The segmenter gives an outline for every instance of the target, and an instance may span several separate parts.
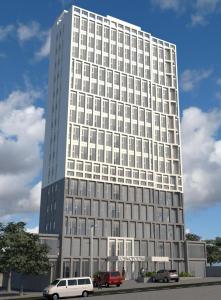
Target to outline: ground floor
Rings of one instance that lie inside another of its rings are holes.
[[[95,238],[92,234],[90,238],[65,236],[60,240],[58,236],[48,235],[42,235],[41,238],[45,243],[50,244],[51,250],[50,256],[51,266],[50,278],[52,280],[58,277],[92,276],[98,271],[118,271],[122,273],[124,268],[126,279],[135,279],[139,276],[139,272],[141,268],[148,272],[157,271],[161,269],[175,269],[179,273],[184,272],[188,272],[197,277],[205,277],[206,257],[205,244],[201,242],[189,242],[191,241],[182,242],[182,249],[181,244],[177,243],[178,248],[173,248],[174,244],[166,242],[148,241],[125,237],[119,237]],[[170,251],[163,251],[168,248]],[[160,248],[160,252],[155,250]],[[159,247],[159,244],[164,247]]]

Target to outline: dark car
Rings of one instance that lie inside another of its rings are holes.
[[[104,286],[109,287],[111,285],[116,285],[118,288],[122,283],[122,277],[119,271],[114,271],[112,272],[99,272],[95,278],[94,279],[94,286],[96,287],[100,286]]]
[[[160,281],[165,282],[169,282],[173,280],[174,281],[179,282],[179,276],[176,270],[170,270],[162,269],[164,270],[159,270],[153,277],[152,279],[154,283],[155,282]]]

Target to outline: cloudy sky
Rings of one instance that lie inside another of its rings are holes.
[[[36,231],[38,226],[41,182],[42,160],[47,92],[48,60],[50,44],[49,30],[54,21],[63,9],[68,9],[72,3],[103,15],[110,15],[137,25],[154,35],[177,45],[180,95],[180,110],[182,125],[183,164],[185,196],[186,228],[204,238],[212,238],[221,234],[219,220],[221,212],[221,63],[220,55],[221,51],[221,0],[139,0],[135,1],[121,0],[25,0],[0,0],[0,7],[0,222],[24,220],[31,231]]]

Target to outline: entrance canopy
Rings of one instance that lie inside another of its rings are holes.
[[[107,257],[107,260],[110,261],[145,261],[146,259],[146,257],[144,256],[111,256]]]
[[[148,261],[153,262],[169,262],[169,257],[157,256],[150,256],[152,257],[148,257]]]
[[[134,262],[137,261],[137,262],[141,261],[158,262],[169,262],[169,257],[155,256],[146,257],[144,256],[108,256],[107,259],[107,261],[130,261]]]

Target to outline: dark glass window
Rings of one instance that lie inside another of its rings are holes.
[[[66,280],[61,280],[57,286],[59,287],[62,286],[66,286]]]
[[[86,278],[87,279],[79,279],[78,281],[78,285],[90,284],[90,279]]]
[[[77,280],[68,280],[68,286],[78,285],[77,284]]]

